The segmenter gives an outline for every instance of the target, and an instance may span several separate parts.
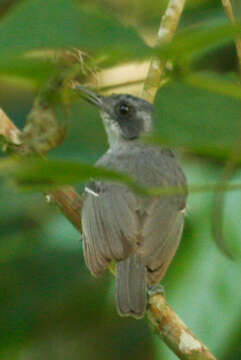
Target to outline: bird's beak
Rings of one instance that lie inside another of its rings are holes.
[[[74,89],[79,93],[80,97],[81,97],[88,102],[98,107],[99,108],[103,108],[104,104],[103,100],[104,98],[105,97],[98,94],[86,87],[81,85],[75,85]]]

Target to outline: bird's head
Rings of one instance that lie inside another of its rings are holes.
[[[81,97],[98,107],[106,130],[110,146],[118,145],[121,142],[131,142],[138,139],[144,133],[152,130],[152,119],[153,105],[146,101],[138,97],[127,94],[118,94],[107,96],[102,96],[87,88],[82,86],[76,86],[76,89],[79,93]]]

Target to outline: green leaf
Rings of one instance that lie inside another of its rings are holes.
[[[16,182],[18,186],[26,190],[39,191],[49,190],[50,189],[61,185],[72,184],[79,182],[85,182],[94,178],[110,180],[114,182],[120,182],[127,185],[135,191],[146,195],[146,190],[129,176],[107,169],[98,167],[98,168],[92,165],[61,160],[53,160],[45,161],[39,158],[17,159],[10,158],[8,159],[2,159],[0,163],[0,172],[2,176],[8,176]]]
[[[150,50],[137,34],[133,28],[128,28],[119,23],[118,21],[102,11],[88,7],[81,7],[75,0],[48,0],[47,4],[45,0],[27,0],[13,7],[12,11],[5,17],[0,25],[0,50],[1,56],[13,54],[17,54],[36,49],[59,49],[69,47],[77,47],[84,51],[89,52],[105,63],[111,63],[138,58],[149,55]]]
[[[220,92],[224,90],[230,94],[235,92],[236,98],[218,94],[191,86],[182,82],[176,82],[170,83],[159,90],[157,96],[155,104],[154,116],[156,124],[156,136],[154,140],[159,143],[166,144],[176,147],[181,146],[190,151],[195,151],[216,158],[226,158],[230,155],[240,138],[241,134],[241,108],[240,95],[239,91],[234,84],[230,83],[230,87],[224,85],[226,80],[223,77],[224,81],[220,80],[225,89],[217,88],[216,91]],[[211,80],[207,78],[206,88],[212,88],[216,85]]]

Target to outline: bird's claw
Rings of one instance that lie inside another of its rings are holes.
[[[165,290],[163,285],[159,284],[157,285],[148,285],[147,292],[148,297],[151,297],[155,295],[160,294],[164,296],[165,294]]]

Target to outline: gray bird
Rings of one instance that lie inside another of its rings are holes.
[[[82,216],[83,242],[84,257],[88,268],[94,276],[101,275],[113,260],[116,264],[116,303],[119,314],[123,316],[133,316],[138,319],[143,316],[146,308],[148,284],[158,284],[163,277],[178,247],[183,230],[186,200],[186,178],[173,152],[169,149],[142,143],[139,139],[141,135],[152,130],[152,121],[153,105],[143,99],[130,95],[125,94],[106,96],[102,96],[82,86],[75,87],[87,101],[97,106],[100,112],[108,138],[109,150],[97,161],[96,166],[100,166],[130,175],[142,185],[149,187],[161,186],[166,187],[177,187],[181,191],[167,195],[147,197],[134,193],[126,185],[105,181],[92,181],[85,188]]]

